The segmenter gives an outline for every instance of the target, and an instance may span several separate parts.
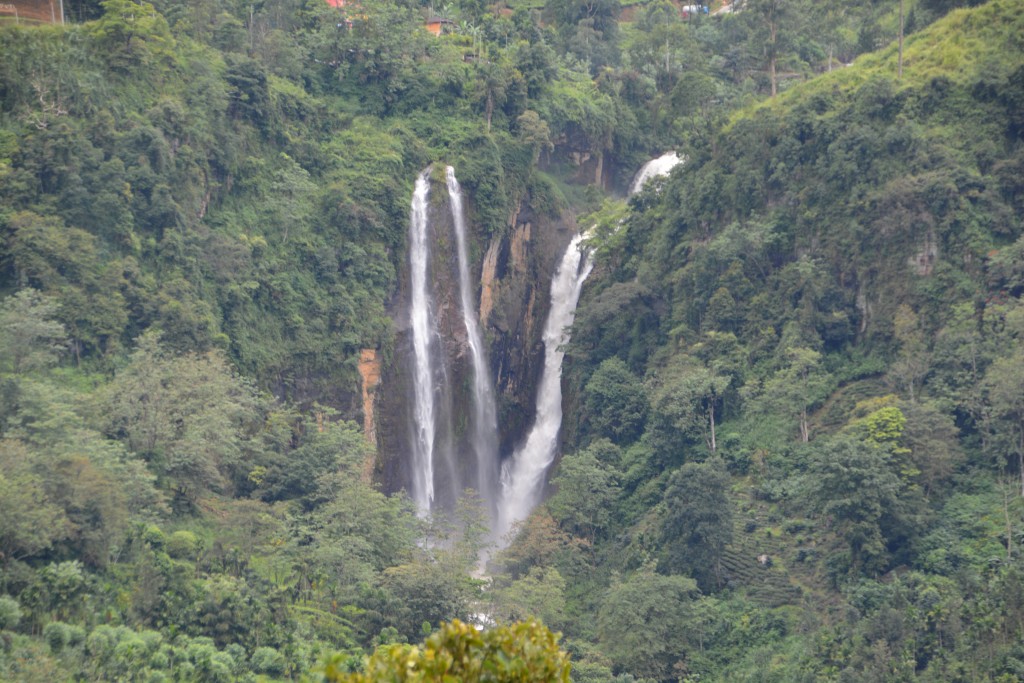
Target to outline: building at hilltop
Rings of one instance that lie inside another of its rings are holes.
[[[0,21],[21,23],[22,22],[43,23],[64,24],[64,15],[63,0],[0,0]]]

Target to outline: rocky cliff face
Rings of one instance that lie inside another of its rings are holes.
[[[377,439],[377,432],[375,420],[376,410],[376,389],[380,382],[382,365],[380,355],[376,349],[361,349],[358,369],[361,380],[361,384],[363,419],[363,428],[368,441],[375,444]],[[372,479],[374,461],[369,461],[365,464],[363,474],[364,480],[368,481]]]
[[[498,394],[500,449],[503,455],[508,455],[532,423],[537,384],[543,364],[543,326],[548,314],[550,284],[557,263],[576,230],[575,222],[570,215],[548,216],[535,213],[526,198],[510,222],[510,229],[506,235],[492,238],[484,263],[482,282],[481,322],[488,335],[491,363]]]
[[[537,382],[543,363],[542,330],[548,307],[548,288],[559,257],[576,230],[571,217],[536,215],[530,207],[529,198],[524,198],[504,234],[487,239],[475,231],[471,196],[467,208],[473,301],[478,302],[480,321],[497,396],[501,454],[506,457],[532,421]],[[449,419],[442,421],[435,458],[437,501],[453,500],[464,487],[475,487],[476,465],[466,442],[469,437],[467,419],[472,413],[472,367],[459,300],[457,255],[451,213],[443,182],[435,178],[430,194],[429,238],[433,247],[428,269],[433,288],[441,342],[437,351],[446,370],[445,387],[438,385],[438,403],[451,407]],[[413,425],[412,340],[409,320],[410,290],[408,264],[400,275],[399,291],[390,307],[396,330],[394,353],[384,362],[371,407],[373,419],[380,456],[374,475],[389,491],[411,488],[409,461]]]

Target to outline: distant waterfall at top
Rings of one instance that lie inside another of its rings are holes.
[[[499,503],[498,538],[505,536],[515,523],[526,518],[541,498],[544,475],[554,459],[562,417],[561,371],[564,352],[561,348],[568,340],[567,327],[572,323],[583,283],[592,270],[592,263],[583,254],[580,245],[583,235],[577,235],[569,245],[553,278],[551,289],[551,306],[544,332],[545,359],[537,395],[535,422],[524,443],[503,466],[501,475],[502,495]]]
[[[431,350],[435,329],[433,310],[428,293],[428,264],[429,258],[427,204],[429,189],[429,167],[419,175],[416,181],[410,212],[410,259],[411,293],[410,318],[414,356],[414,432],[412,440],[412,495],[421,516],[429,512],[434,498],[434,469],[433,456],[435,435],[434,374]]]
[[[683,161],[676,152],[672,151],[649,161],[643,165],[634,178],[629,189],[629,195],[632,196],[638,192],[643,188],[644,184],[654,177],[666,175],[677,165]]]
[[[496,405],[494,391],[472,295],[466,241],[466,231],[461,190],[452,167],[448,166],[446,170],[446,180],[455,232],[458,257],[460,301],[473,370],[473,425],[471,442],[475,451],[477,471],[477,491],[493,509],[495,503],[494,494],[497,486],[498,460]]]

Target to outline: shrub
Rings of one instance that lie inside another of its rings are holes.
[[[194,560],[196,556],[199,546],[199,542],[196,536],[192,532],[184,530],[180,530],[171,534],[167,541],[166,548],[167,552],[172,558],[182,560]]]
[[[569,656],[557,646],[558,637],[537,621],[522,622],[481,632],[473,626],[456,620],[443,625],[420,646],[394,645],[380,649],[368,659],[364,673],[347,673],[343,672],[344,657],[338,654],[325,666],[324,677],[325,681],[354,683],[371,683],[406,680],[457,680],[463,683],[477,683],[485,680],[492,683],[533,682],[568,683],[570,670]]]
[[[43,630],[43,636],[53,653],[59,653],[67,643],[66,630],[66,624],[59,622],[51,622],[46,624]]]
[[[256,673],[265,674],[272,676],[283,676],[286,663],[284,656],[274,648],[264,646],[256,648],[251,657],[251,667]]]
[[[0,630],[8,630],[16,628],[22,616],[20,605],[17,600],[6,595],[0,596]]]

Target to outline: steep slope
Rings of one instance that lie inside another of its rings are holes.
[[[699,646],[679,640],[676,665],[709,680],[745,680],[771,673],[783,681],[811,673],[819,680],[948,679],[965,666],[976,681],[1017,671],[1012,644],[1021,632],[1012,584],[1021,571],[1019,533],[1024,524],[1024,455],[1019,408],[1024,232],[1024,2],[995,0],[975,9],[956,11],[906,41],[903,78],[898,78],[895,45],[736,114],[717,134],[681,149],[688,162],[631,201],[625,217],[609,211],[600,261],[584,295],[572,342],[575,429],[548,509],[562,530],[595,547],[591,577],[570,597],[571,608],[611,614],[620,587],[646,582],[652,557],[660,574],[691,576],[710,598]],[[617,631],[607,620],[572,636],[609,644]],[[944,593],[941,624],[924,617],[932,589]],[[613,671],[635,671],[634,664],[609,645]],[[572,586],[582,576],[563,560],[555,562]],[[990,639],[979,613],[1000,613]],[[576,489],[602,491],[588,502]],[[734,620],[741,611],[761,629]],[[611,580],[613,569],[632,578]]]
[[[751,336],[765,320],[778,331],[795,320],[832,350],[869,341],[883,344],[891,340],[893,312],[900,303],[929,307],[952,303],[932,295],[952,289],[958,298],[987,293],[985,266],[996,250],[1013,242],[1021,232],[1019,185],[1022,87],[1021,6],[1019,2],[993,2],[975,10],[957,12],[908,41],[904,80],[896,80],[894,49],[860,59],[852,68],[823,76],[735,117],[712,143],[688,150],[689,163],[676,172],[659,197],[650,193],[636,202],[629,220],[621,266],[611,275],[625,286],[645,288],[645,296],[675,307],[672,316],[659,315],[663,337],[714,330]],[[716,293],[733,299],[737,308],[723,312],[711,303]],[[599,339],[593,339],[597,362],[603,358]]]

